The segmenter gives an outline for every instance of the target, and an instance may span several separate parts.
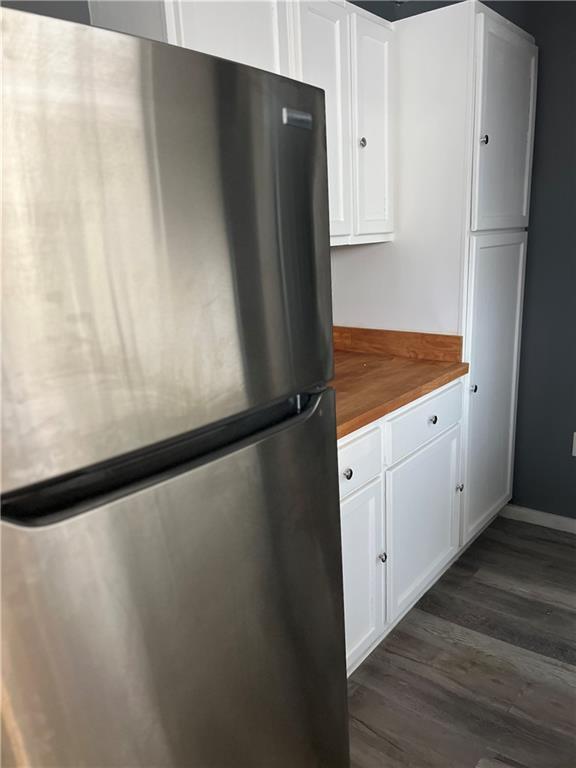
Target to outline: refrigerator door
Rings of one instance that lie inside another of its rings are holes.
[[[332,374],[330,274],[323,91],[295,81],[184,49],[2,7],[3,73],[3,373],[2,404],[5,432],[3,460],[4,492],[34,484],[263,406],[326,381]]]
[[[311,410],[203,463],[99,507],[53,523],[29,528],[2,522],[4,673],[4,766],[107,767],[248,768],[344,768],[348,763],[345,658],[333,392],[318,396]]]

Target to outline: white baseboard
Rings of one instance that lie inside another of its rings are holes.
[[[500,515],[507,518],[546,527],[557,530],[568,532],[576,535],[576,519],[566,517],[519,506],[512,504],[508,504],[501,510]]]

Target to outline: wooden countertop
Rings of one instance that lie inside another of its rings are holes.
[[[334,353],[335,377],[331,383],[336,393],[337,438],[341,438],[367,424],[466,374],[469,367],[467,363],[457,362],[442,362],[336,349]]]

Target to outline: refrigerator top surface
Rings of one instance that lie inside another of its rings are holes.
[[[329,379],[332,373],[330,274],[323,92],[275,75],[176,47],[36,15],[1,9],[4,47],[3,374],[2,404],[4,419],[3,491],[9,491],[53,478],[278,401]],[[286,121],[289,110],[310,115],[310,120]]]

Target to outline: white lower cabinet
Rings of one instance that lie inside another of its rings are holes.
[[[459,485],[460,428],[456,426],[386,472],[386,507],[390,514],[390,546],[391,616],[398,616],[416,601],[456,553],[459,543],[459,512],[461,495]]]
[[[462,492],[460,461],[463,384],[459,381],[442,388],[353,433],[339,441],[338,452],[340,479],[342,551],[347,667],[350,674],[403,615],[435,581],[458,554],[460,534],[460,511]]]
[[[369,649],[382,633],[385,619],[385,577],[386,571],[384,537],[384,516],[381,477],[363,489],[346,498],[341,506],[342,551],[343,567],[347,664],[348,668]]]

